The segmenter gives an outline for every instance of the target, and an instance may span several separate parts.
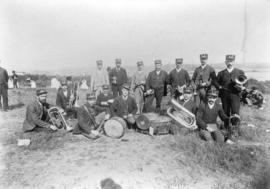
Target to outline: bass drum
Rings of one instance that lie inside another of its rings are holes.
[[[112,138],[114,138],[118,139],[124,136],[127,125],[125,120],[119,117],[112,117],[112,118],[106,121],[104,125],[104,130],[106,135]]]

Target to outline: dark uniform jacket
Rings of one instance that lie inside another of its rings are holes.
[[[194,72],[192,77],[192,81],[197,85],[201,82],[209,82],[211,78],[211,83],[214,85],[216,85],[216,75],[215,71],[211,66],[207,65],[204,68],[204,69],[200,66],[196,68]]]
[[[124,100],[122,96],[118,96],[114,101],[112,105],[111,106],[111,110],[112,116],[124,117],[122,116],[126,115],[131,114],[136,114],[136,113],[138,109],[135,99],[130,96],[128,96],[127,100]]]
[[[106,111],[106,109],[95,105],[90,105],[89,103],[85,103],[84,105],[79,108],[78,109],[77,115],[78,123],[75,127],[73,132],[77,134],[81,132],[85,132],[85,133],[89,134],[91,130],[96,129],[95,120],[95,116],[96,116],[100,113]]]
[[[49,118],[48,114],[47,109],[51,107],[52,106],[47,103],[43,104],[43,105],[37,100],[35,100],[35,101],[28,105],[27,107],[26,114],[26,118],[23,123],[23,131],[30,131],[34,129],[36,127],[40,127],[49,128],[51,124],[49,122]]]
[[[3,85],[7,85],[9,77],[8,78],[8,73],[7,72],[4,68],[0,67],[0,85],[5,84]]]
[[[110,72],[109,74],[110,80],[110,84],[123,85],[121,84],[127,83],[128,80],[126,70],[124,68],[120,67],[120,69],[118,72],[117,68],[113,68]],[[112,83],[113,79],[113,77],[116,77],[116,83]]]
[[[60,107],[65,110],[66,110],[69,103],[71,93],[69,89],[67,92],[67,96],[65,96],[62,89],[60,88],[58,91],[56,99],[56,105]]]
[[[173,88],[176,88],[177,86],[181,86],[180,87],[186,84],[187,86],[189,85],[191,80],[190,81],[190,77],[188,73],[185,69],[181,68],[181,69],[178,73],[176,69],[174,69],[170,72],[169,77],[169,84],[171,84]]]
[[[230,74],[227,69],[225,69],[219,72],[217,78],[217,87],[218,89],[221,85],[223,89],[221,90],[220,91],[220,97],[222,97],[227,94],[229,93],[233,93],[234,94],[239,95],[240,91],[235,87],[235,79],[240,75],[244,74],[245,73],[241,70],[236,68],[234,68]]]
[[[225,114],[221,105],[218,101],[215,101],[215,103],[212,109],[210,109],[208,103],[201,103],[199,106],[197,113],[197,122],[200,128],[206,129],[205,128],[208,126],[205,124],[212,123],[216,123],[218,115],[222,121],[228,121],[229,119],[229,117]]]
[[[166,89],[168,81],[168,75],[166,71],[162,70],[161,70],[159,74],[154,70],[155,71],[150,72],[147,78],[146,83],[146,90],[153,89],[159,89],[163,88],[164,90],[164,95],[166,95]]]
[[[179,100],[179,103],[192,113],[195,115],[196,115],[198,107],[197,107],[195,102],[194,101],[190,99],[189,101],[185,102],[181,100],[180,102]]]

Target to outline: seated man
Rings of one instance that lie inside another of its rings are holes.
[[[50,106],[46,101],[47,95],[47,91],[43,90],[44,89],[40,89],[36,91],[36,98],[32,103],[27,106],[26,114],[26,118],[23,123],[23,130],[24,132],[31,131],[38,127],[42,128],[46,128],[50,129],[54,131],[57,130],[57,127],[51,124],[49,121],[50,119],[47,110]]]
[[[218,94],[217,90],[213,87],[214,88],[210,88],[207,92],[207,102],[205,103],[201,103],[199,106],[197,114],[197,123],[199,130],[199,134],[201,138],[207,141],[213,141],[213,139],[219,143],[223,143],[225,140],[224,136],[218,127],[216,122],[217,120],[218,115],[222,121],[228,121],[229,117],[225,114],[220,103],[218,103],[217,98],[218,98]]]
[[[128,84],[123,84],[122,89],[122,95],[117,97],[116,98],[111,106],[111,110],[112,116],[117,116],[122,118],[126,120],[130,129],[135,122],[135,120],[134,116],[137,112],[138,109],[137,106],[135,99],[130,96],[129,94],[130,88]]]
[[[78,123],[73,130],[73,134],[81,134],[87,137],[87,138],[94,139],[98,138],[100,135],[99,130],[100,132],[101,127],[106,119],[107,119],[111,116],[106,112],[106,108],[101,108],[103,107],[96,106],[96,98],[94,93],[90,94],[87,94],[87,102],[79,108],[77,113]]]
[[[109,90],[109,85],[106,85],[106,84],[102,86],[102,90],[103,92],[97,96],[97,103],[96,101],[97,106],[98,106],[108,109],[109,112],[110,108],[110,107],[114,100],[114,96]]]
[[[66,115],[68,118],[74,116],[76,119],[76,110],[72,103],[71,102],[71,90],[68,90],[68,87],[66,82],[62,82],[61,85],[61,89],[60,87],[57,93],[56,101],[56,105],[61,108],[65,111]]]
[[[179,96],[177,100],[178,102],[188,110],[195,115],[196,115],[197,111],[197,107],[195,102],[193,101],[192,97],[193,91],[192,87],[187,87],[183,89],[183,97]]]

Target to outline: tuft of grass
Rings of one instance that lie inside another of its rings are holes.
[[[183,164],[184,161],[187,166],[199,165],[198,166],[214,171],[226,171],[231,173],[238,174],[242,173],[246,175],[252,175],[257,172],[266,165],[266,161],[267,157],[265,151],[261,147],[257,146],[248,146],[226,145],[228,144],[220,145],[213,143],[205,142],[200,139],[195,134],[182,137],[176,137],[176,143],[169,145],[172,149],[179,152],[183,152],[182,154],[186,155],[180,157],[188,157],[184,160],[182,159],[178,159],[180,164]]]

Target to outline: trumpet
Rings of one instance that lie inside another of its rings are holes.
[[[48,109],[48,114],[53,125],[55,126],[59,129],[63,128],[66,129],[67,129],[68,125],[63,115],[63,112],[57,107],[52,107]]]
[[[196,119],[195,115],[188,110],[183,106],[176,101],[175,99],[171,99],[171,102],[172,106],[168,108],[167,113],[169,116],[182,126],[186,127],[192,130],[193,130],[197,129],[196,120]]]

